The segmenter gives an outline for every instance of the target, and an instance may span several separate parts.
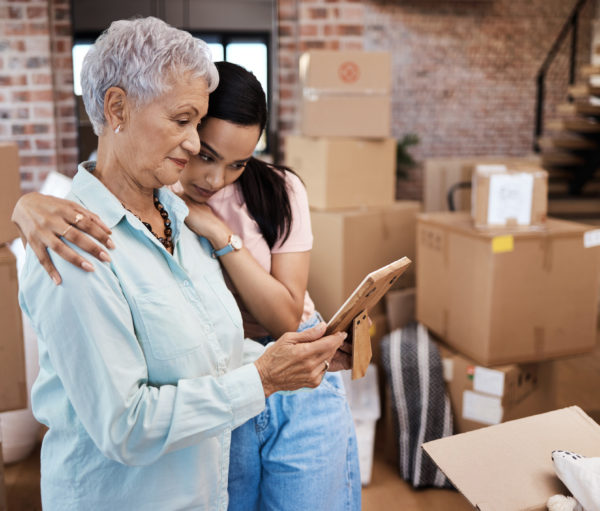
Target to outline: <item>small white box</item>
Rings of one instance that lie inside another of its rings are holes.
[[[375,425],[381,414],[376,365],[370,364],[364,378],[352,380],[350,371],[343,371],[342,374],[348,401],[355,425],[359,458],[361,481],[363,486],[368,485],[371,480],[374,450],[375,434]]]

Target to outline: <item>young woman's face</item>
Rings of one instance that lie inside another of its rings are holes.
[[[202,120],[199,132],[201,143],[200,154],[192,157],[180,177],[180,181],[186,194],[197,202],[204,203],[216,192],[225,186],[236,181],[245,169],[246,164],[252,155],[260,135],[260,129],[259,125],[249,126],[244,126],[220,119],[208,117]]]

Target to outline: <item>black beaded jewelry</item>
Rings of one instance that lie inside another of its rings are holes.
[[[159,200],[155,190],[153,198],[155,208],[159,211],[164,223],[164,237],[159,236],[158,234],[154,232],[152,227],[150,223],[143,221],[140,217],[124,206],[124,207],[138,218],[142,223],[157,239],[166,249],[170,249],[173,246],[172,241],[172,235],[171,222],[168,215],[167,211]]]

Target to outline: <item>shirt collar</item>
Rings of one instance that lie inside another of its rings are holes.
[[[86,161],[78,165],[78,171],[73,180],[72,192],[86,208],[97,214],[110,229],[114,228],[126,214],[126,210],[117,197],[112,194],[92,173],[96,163],[92,161]],[[172,223],[173,238],[176,239],[189,212],[186,203],[165,187],[158,190],[158,196],[160,201],[167,210]]]

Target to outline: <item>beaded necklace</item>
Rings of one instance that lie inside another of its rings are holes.
[[[142,223],[166,249],[170,249],[173,246],[172,241],[172,235],[171,222],[168,216],[168,212],[167,211],[159,200],[156,191],[154,191],[153,198],[154,206],[159,211],[164,223],[164,238],[155,233],[150,223],[144,221],[123,204],[123,207],[136,216]]]

